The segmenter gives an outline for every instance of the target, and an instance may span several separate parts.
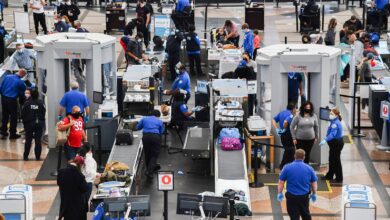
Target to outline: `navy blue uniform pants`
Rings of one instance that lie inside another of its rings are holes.
[[[340,157],[342,149],[343,149],[344,143],[343,139],[339,139],[334,139],[328,142],[329,148],[330,148],[329,155],[329,168],[328,172],[325,176],[329,179],[333,179],[335,174],[336,176],[336,181],[343,181],[343,174],[341,161]]]
[[[4,96],[1,97],[2,111],[2,122],[1,133],[3,134],[7,134],[8,129],[7,127],[9,121],[10,123],[10,135],[12,136],[16,135],[17,117],[17,109],[18,104],[16,99],[9,98]]]
[[[25,134],[25,140],[24,155],[24,159],[27,160],[29,155],[32,143],[33,138],[35,142],[35,149],[34,147],[35,157],[38,161],[39,160],[41,155],[41,148],[42,150],[41,144],[41,140],[43,132],[44,124],[43,122],[37,124],[34,122],[29,122],[31,123],[24,124]]]
[[[153,173],[156,166],[156,163],[160,152],[161,144],[161,135],[157,134],[149,133],[143,133],[142,141],[143,145],[143,148],[145,156],[145,163],[146,165],[147,173],[151,174]]]
[[[300,220],[300,216],[303,220],[311,220],[311,217],[309,207],[309,194],[298,196],[292,194],[288,192],[284,195],[286,196],[287,204],[287,211],[289,215],[291,220]]]

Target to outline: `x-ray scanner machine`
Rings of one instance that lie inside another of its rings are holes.
[[[34,48],[37,52],[38,68],[45,71],[39,71],[44,73],[44,77],[40,76],[47,88],[46,94],[47,114],[48,119],[47,126],[49,143],[49,147],[55,147],[55,135],[58,109],[59,103],[65,92],[70,91],[70,82],[74,80],[78,81],[82,90],[87,96],[90,103],[90,121],[97,111],[102,98],[96,97],[96,94],[105,94],[104,97],[111,95],[111,101],[116,93],[116,59],[115,44],[116,40],[113,36],[95,33],[57,33],[49,35],[37,36]],[[76,72],[73,63],[80,62],[80,71]],[[80,82],[84,83],[81,86]]]
[[[328,121],[320,120],[320,108],[339,106],[340,102],[339,95],[340,76],[339,74],[341,50],[337,48],[314,44],[282,44],[265,47],[260,49],[256,60],[258,67],[258,76],[257,74],[258,85],[263,88],[257,90],[258,108],[258,114],[267,120],[270,128],[270,123],[273,117],[286,108],[288,101],[288,72],[295,72],[304,75],[303,86],[303,92],[308,100],[312,102],[314,106],[314,111],[318,118],[319,124],[319,137],[311,152],[311,161],[320,165],[328,163],[328,147],[319,147],[318,143],[325,137],[329,123]],[[279,149],[275,149],[275,158],[280,160],[283,152]],[[276,143],[281,145],[280,138],[276,138]],[[272,127],[272,133],[277,137],[275,130]]]

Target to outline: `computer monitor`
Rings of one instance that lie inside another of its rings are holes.
[[[201,195],[187,194],[183,193],[179,193],[177,196],[177,208],[176,212],[177,214],[186,215],[194,215],[199,216],[200,214],[199,208],[199,204],[202,200],[202,196]]]
[[[327,106],[326,108],[320,107],[319,116],[321,121],[322,120],[330,121],[329,117],[331,109],[330,110]]]
[[[204,94],[208,94],[208,90],[207,81],[199,80],[197,80],[197,91],[200,93]]]
[[[94,91],[93,92],[93,102],[98,104],[102,104],[103,102],[103,98],[104,100],[103,95],[103,94],[102,92]]]
[[[205,196],[203,198],[203,208],[206,215],[207,216],[216,216],[219,218],[226,218],[228,213],[228,206],[229,198],[225,197]]]
[[[128,203],[132,204],[131,205],[131,214],[133,214],[141,216],[150,216],[150,196],[148,195],[136,195],[138,196],[121,197],[117,197],[107,198],[103,199],[105,207],[105,211],[108,212],[126,212],[128,207]]]

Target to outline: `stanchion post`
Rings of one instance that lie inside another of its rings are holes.
[[[324,27],[325,13],[325,6],[323,3],[322,8],[322,31],[324,31]]]
[[[168,220],[168,191],[166,190],[164,190],[164,211],[163,216],[164,214],[164,220]]]
[[[98,158],[98,169],[102,170],[103,169],[102,166],[102,142],[101,137],[102,139],[101,130],[101,126],[99,126],[101,125],[97,126],[98,132],[97,130],[98,140],[98,151],[99,149]]]
[[[295,9],[296,19],[296,32],[299,32],[298,21],[299,23],[298,18],[298,4],[295,0],[294,2]]]
[[[56,171],[52,172],[51,175],[54,176],[58,176],[58,171],[59,171],[61,167],[62,157],[62,150],[63,146],[62,145],[57,147],[59,148],[58,151],[58,155],[57,166]]]
[[[362,19],[363,21],[363,27],[365,31],[366,27],[366,7],[363,3],[363,7],[362,5],[363,9]]]
[[[263,183],[259,182],[258,181],[258,169],[259,167],[258,162],[258,158],[257,156],[259,148],[258,150],[258,145],[255,141],[254,146],[254,181],[251,185],[252,188],[256,188],[263,187],[264,185]]]
[[[235,214],[234,210],[235,211],[234,207],[234,203],[235,203],[234,199],[229,199],[229,211],[230,209],[229,214],[229,218],[230,220],[234,220],[234,212]]]
[[[285,36],[285,44],[287,44],[287,36]]]
[[[205,33],[204,34],[204,38],[207,39],[207,26],[208,12],[208,3],[206,3],[205,10],[205,18],[204,27]]]

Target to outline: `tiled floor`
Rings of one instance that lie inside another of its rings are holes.
[[[361,139],[364,146],[360,149],[356,138],[353,144],[346,144],[341,154],[344,173],[344,184],[358,183],[373,186],[373,193],[377,208],[378,219],[390,219],[389,207],[384,206],[389,203],[390,185],[390,173],[389,169],[390,153],[380,152],[374,147],[379,143],[378,136],[371,130],[363,130],[366,137]],[[55,181],[34,181],[43,161],[29,161],[25,163],[22,159],[23,147],[22,140],[11,141],[5,140],[0,140],[0,188],[10,184],[28,184],[33,186],[34,214],[39,219],[55,219],[56,214],[54,210],[59,206],[54,201],[58,191]],[[266,27],[264,41],[266,45],[283,42],[286,35],[289,43],[301,43],[301,36],[295,32],[295,25],[294,8],[290,4],[281,4],[281,8],[274,8],[272,4],[267,4],[265,11],[265,21]],[[271,197],[272,191],[276,190],[274,186],[250,189],[251,193],[253,217],[244,219],[262,220],[281,219],[288,219],[285,202],[275,204],[275,198]],[[313,219],[324,220],[340,219],[341,209],[341,187],[332,187],[332,192],[318,192],[318,201],[310,206],[313,215]],[[209,10],[210,26],[220,26],[226,18],[232,18],[243,21],[243,8],[224,8],[216,10]],[[98,10],[88,11],[82,8],[83,26],[91,31],[103,33],[105,22],[104,14]],[[327,12],[333,9],[334,13],[325,15],[325,30],[327,25],[327,21],[333,16],[337,17],[340,28],[342,22],[354,14],[361,17],[362,11],[359,7],[344,11],[344,6],[337,7],[336,2],[326,3]],[[5,24],[7,28],[13,26],[12,10],[22,10],[18,8],[6,8],[5,13]],[[196,13],[199,29],[200,31],[205,17],[201,7]],[[34,38],[35,34],[24,35],[25,38]],[[121,45],[117,44],[117,54],[121,51]],[[42,158],[48,153],[45,147]],[[135,12],[129,11],[129,18]],[[325,172],[327,168],[322,168],[320,172]],[[279,208],[283,213],[275,213]],[[367,153],[369,160],[364,159]],[[348,93],[343,88],[342,93]],[[383,190],[388,195],[383,195]],[[121,35],[117,35],[118,41]],[[30,22],[32,27],[32,18]]]

